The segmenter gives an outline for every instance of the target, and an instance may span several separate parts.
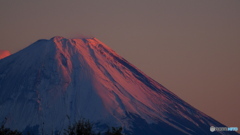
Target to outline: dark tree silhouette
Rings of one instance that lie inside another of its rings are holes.
[[[8,128],[5,128],[5,124],[7,120],[6,116],[3,122],[2,121],[2,126],[0,128],[0,135],[22,135],[22,133],[16,130],[12,130]]]
[[[122,132],[123,128],[122,130],[122,127],[112,127],[112,129],[107,131],[106,134],[107,135],[123,135]]]
[[[101,132],[95,133],[94,132],[92,129],[93,125],[89,120],[81,119],[79,121],[74,124],[69,126],[68,129],[65,129],[65,133],[63,134],[68,135],[102,135],[100,134],[105,135],[124,135],[121,133],[123,129],[121,128],[123,127],[113,127],[106,132],[102,134]]]
[[[95,135],[92,130],[93,123],[92,125],[89,121],[90,120],[81,119],[76,123],[74,124],[69,126],[67,130],[66,129],[64,134],[67,135]]]
[[[97,134],[92,130],[93,126],[93,125],[89,120],[81,119],[79,121],[74,124],[69,126],[67,130],[66,128],[64,134],[67,135],[123,135],[122,132],[123,128],[121,127],[113,127],[109,129],[108,130],[108,131],[102,134],[103,133],[99,132]],[[0,135],[23,135],[23,133],[16,130],[12,130],[10,129],[5,127],[5,122],[3,122],[2,126],[0,128]],[[31,135],[30,132],[25,133],[28,135]],[[53,132],[52,133],[53,135]]]

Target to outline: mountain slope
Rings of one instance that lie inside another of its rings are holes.
[[[58,36],[48,40],[39,40],[23,50],[4,59],[0,60],[0,121],[6,118],[6,126],[15,129],[23,131],[28,130],[40,134],[44,133],[47,134],[57,131],[62,133],[64,128],[83,117],[89,119],[98,125],[95,130],[106,130],[106,125],[117,126],[124,126],[124,133],[142,135],[151,134],[221,134],[217,132],[210,133],[209,127],[212,126],[225,126],[192,107],[161,85],[146,75],[128,62],[107,46],[95,38],[83,39],[68,39]]]

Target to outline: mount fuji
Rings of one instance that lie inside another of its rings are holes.
[[[225,127],[224,125],[196,109],[178,97],[163,86],[149,77],[96,38],[68,39],[58,36],[47,40],[43,39],[39,40],[22,50],[5,58],[0,60],[0,122],[5,120],[5,126],[14,129],[24,132],[28,132],[36,134],[47,134],[58,133],[63,134],[64,129],[82,118],[88,119],[95,124],[94,130],[99,131],[107,130],[107,125],[114,126],[122,126],[124,134],[135,135],[166,135],[173,134],[177,135],[188,134],[194,134],[198,135],[209,134],[213,135],[222,134],[238,134],[235,132],[210,132],[210,126],[221,127]]]

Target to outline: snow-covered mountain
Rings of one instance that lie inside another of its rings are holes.
[[[68,39],[57,36],[47,40],[39,40],[28,47],[4,59],[0,60],[0,121],[6,121],[6,127],[23,131],[28,131],[40,134],[49,134],[53,132],[58,132],[63,133],[63,129],[79,120],[81,118],[85,118],[96,124],[95,130],[106,130],[106,125],[115,126],[123,126],[125,134],[144,135],[177,134],[177,135],[186,134],[227,134],[231,132],[210,132],[210,126],[222,127],[223,125],[205,114],[199,111],[182,100],[160,84],[149,77],[127,61],[103,43],[96,38]],[[234,131],[230,134],[237,134]]]
[[[2,59],[10,55],[11,55],[10,51],[4,50],[0,50],[0,59]]]

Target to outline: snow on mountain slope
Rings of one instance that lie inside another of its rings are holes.
[[[57,36],[47,40],[39,40],[28,47],[0,61],[0,120],[3,121],[6,117],[6,126],[15,129],[23,131],[28,130],[40,134],[44,133],[47,134],[57,131],[62,133],[64,128],[82,118],[85,118],[97,124],[96,130],[106,130],[106,125],[117,126],[124,126],[124,133],[141,135],[152,134],[221,134],[218,132],[211,133],[209,129],[212,126],[225,126],[192,107],[161,85],[149,77],[132,65],[103,43],[95,38],[69,39]]]
[[[12,54],[8,51],[4,50],[0,50],[0,59],[2,59],[10,55]]]

